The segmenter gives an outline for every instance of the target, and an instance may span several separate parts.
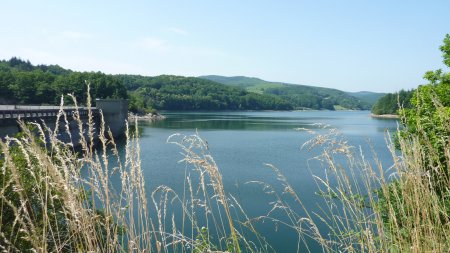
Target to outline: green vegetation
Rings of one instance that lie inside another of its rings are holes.
[[[372,106],[377,102],[379,98],[380,98],[387,94],[385,93],[381,93],[366,91],[361,91],[357,92],[346,92],[350,95],[353,96],[370,105],[371,106]]]
[[[303,85],[299,85],[265,81],[260,79],[240,76],[232,77],[216,76],[212,75],[210,76],[202,76],[202,78],[231,86],[244,88],[248,91],[263,94],[268,94],[277,96],[285,100],[291,104],[294,109],[321,109],[334,110],[338,108],[344,109],[361,110],[369,110],[372,104],[370,99],[378,93],[370,93],[368,97],[362,96],[358,98],[352,94],[347,93],[339,90],[327,88],[316,87]]]
[[[295,245],[306,244],[306,237],[315,240],[324,252],[450,252],[450,181],[449,177],[450,157],[450,75],[439,70],[425,74],[430,83],[419,87],[413,94],[410,108],[399,110],[405,129],[397,133],[400,153],[388,142],[394,163],[385,169],[375,154],[371,156],[354,147],[335,129],[313,138],[303,145],[303,149],[319,149],[321,153],[308,163],[318,161],[327,171],[324,177],[313,176],[324,203],[318,203],[322,212],[307,211],[301,199],[284,175],[275,166],[269,165],[281,187],[277,187],[261,182],[250,182],[259,185],[270,200],[268,212],[256,217],[248,217],[242,206],[224,187],[220,171],[209,151],[207,143],[197,135],[183,136],[176,134],[169,137],[168,142],[179,146],[187,169],[183,192],[177,193],[165,186],[159,186],[147,196],[139,151],[139,142],[134,135],[127,135],[125,157],[119,156],[114,140],[109,140],[103,135],[104,125],[100,125],[100,149],[94,149],[92,144],[93,136],[90,130],[88,139],[82,139],[82,149],[78,154],[70,144],[61,143],[56,137],[58,133],[38,126],[32,131],[22,124],[23,135],[0,141],[1,158],[0,167],[0,250],[8,252],[192,252],[272,252],[273,250],[257,229],[259,223],[273,222],[274,226],[285,226],[298,235]],[[442,49],[444,56],[444,63],[450,67],[450,36],[446,35]],[[111,181],[117,181],[120,185],[115,191]],[[322,225],[326,225],[329,231],[320,231]],[[50,143],[46,143],[45,135],[50,136]],[[83,124],[78,121],[82,133]],[[89,94],[85,101],[90,104]]]
[[[202,78],[186,77],[165,75],[153,77],[134,75],[109,75],[98,72],[78,72],[64,69],[56,65],[42,65],[34,66],[29,62],[14,57],[8,61],[4,60],[0,61],[0,104],[57,104],[61,96],[66,96],[72,92],[81,104],[85,104],[86,85],[79,85],[87,81],[91,83],[92,88],[91,93],[94,98],[128,98],[130,102],[130,111],[141,113],[158,110],[280,110],[303,109],[324,109],[331,110],[352,109],[357,110],[370,108],[370,104],[339,90],[307,86],[268,82],[255,78],[210,76]]]
[[[412,142],[417,141],[420,145],[424,154],[423,160],[425,166],[429,167],[429,173],[439,191],[443,188],[448,186],[450,179],[450,161],[448,161],[450,136],[450,73],[445,73],[441,70],[435,71],[428,71],[424,77],[430,84],[419,86],[411,99],[411,106],[401,109],[400,113],[405,129],[399,133],[402,137]],[[450,36],[447,34],[444,40],[444,45],[440,48],[443,53],[444,63],[450,68]]]
[[[0,104],[47,104],[54,105],[59,104],[59,100],[61,96],[67,97],[67,93],[73,93],[77,99],[81,104],[86,104],[86,87],[85,82],[91,83],[91,93],[94,98],[127,98],[127,93],[125,88],[121,82],[115,77],[98,72],[77,72],[64,69],[56,65],[52,65],[48,66],[44,65],[33,66],[29,61],[24,61],[15,57],[7,61],[4,60],[0,61]]]
[[[5,141],[0,139],[0,243],[0,250],[8,252],[179,252],[208,252],[213,249],[232,252],[259,252],[267,246],[251,224],[245,225],[245,214],[237,208],[236,201],[226,194],[222,181],[222,177],[204,141],[197,136],[171,136],[169,142],[179,146],[185,159],[183,161],[193,167],[184,181],[186,191],[179,195],[167,186],[160,186],[153,190],[150,195],[146,192],[139,150],[138,125],[134,130],[134,135],[128,130],[124,157],[120,156],[115,141],[104,136],[105,125],[101,123],[99,132],[100,148],[96,149],[92,145],[94,138],[92,131],[88,131],[88,136],[84,138],[85,127],[92,129],[93,125],[85,126],[80,119],[74,118],[78,122],[81,139],[82,150],[74,150],[73,144],[60,142],[57,138],[59,127],[54,130],[43,128],[36,123],[33,131],[22,123],[22,135],[14,138],[7,137]],[[254,243],[243,236],[253,234],[258,238]],[[182,224],[175,223],[175,212],[177,218]],[[45,136],[50,136],[50,143],[46,142]],[[87,95],[87,104],[90,105],[90,97]]]
[[[394,149],[394,143],[389,143],[393,160],[393,164],[389,168],[383,167],[376,155],[361,154],[359,150],[349,146],[344,138],[333,131],[326,135],[318,136],[309,143],[308,147],[325,146],[323,154],[318,158],[329,171],[324,179],[316,177],[320,195],[324,197],[325,206],[322,213],[318,215],[320,220],[326,223],[331,232],[333,238],[328,244],[334,252],[448,252],[450,248],[450,207],[449,195],[450,191],[447,173],[450,163],[450,144],[448,132],[450,128],[450,114],[436,113],[433,123],[447,129],[447,135],[437,134],[433,128],[428,130],[430,122],[418,121],[413,124],[415,130],[411,131],[409,126],[421,113],[419,108],[412,108],[404,119],[407,123],[404,132],[400,133],[398,139],[399,150]],[[448,111],[448,107],[444,107],[435,99],[434,111]],[[444,154],[438,150],[447,150]],[[435,146],[437,141],[441,147]],[[424,92],[420,97],[427,96]]]
[[[40,249],[44,252],[58,251],[73,252],[79,247],[84,248],[77,241],[70,238],[71,223],[66,221],[67,210],[73,201],[83,202],[87,200],[87,192],[82,188],[63,189],[59,187],[53,187],[50,183],[55,183],[59,180],[69,179],[67,174],[63,172],[62,168],[71,169],[80,165],[77,163],[68,164],[56,157],[58,152],[67,152],[66,146],[50,155],[44,147],[44,139],[28,138],[38,131],[35,125],[22,125],[22,133],[18,134],[17,138],[12,138],[0,143],[1,153],[5,159],[0,161],[0,165],[3,171],[0,175],[0,181],[2,196],[0,207],[0,248],[9,252],[23,252],[33,249]],[[85,212],[96,215],[98,220],[104,222],[105,216],[98,210],[94,210],[90,208],[89,202],[85,202]],[[72,196],[67,196],[67,190],[73,190]],[[103,231],[97,230],[98,236],[103,236]],[[17,218],[26,216],[26,220],[17,220]],[[48,175],[52,175],[52,179],[46,178]],[[48,233],[48,237],[39,236]],[[44,199],[43,195],[49,198]],[[30,230],[34,231],[33,235]]]
[[[129,91],[130,101],[130,106],[132,110],[141,110],[141,108],[154,108],[160,110],[288,110],[292,109],[291,105],[282,99],[273,95],[264,95],[248,92],[240,88],[234,87],[230,87],[211,81],[198,78],[166,75],[154,77],[150,77],[131,75],[118,75],[117,77],[121,79]]]
[[[424,76],[424,79],[428,81],[428,85],[421,86],[416,90],[406,91],[402,90],[399,92],[387,94],[379,99],[372,107],[372,113],[377,115],[388,114],[402,114],[402,116],[406,116],[415,110],[411,108],[420,108],[420,118],[427,119],[431,114],[435,113],[434,106],[432,104],[433,100],[439,99],[445,108],[449,103],[449,97],[448,84],[450,81],[450,73],[443,73],[441,69],[434,71],[427,71]],[[444,44],[439,48],[443,54],[443,61],[446,66],[450,68],[450,36],[447,34],[444,39]],[[414,123],[403,122],[411,128]],[[416,122],[416,119],[412,120],[413,116],[408,116],[411,122]],[[402,108],[407,110],[399,111]],[[424,112],[429,110],[429,114]]]
[[[406,91],[402,90],[399,92],[393,93],[389,93],[378,99],[378,100],[373,106],[371,112],[376,115],[391,114],[398,114],[399,109],[399,105],[404,108],[411,108],[411,99],[414,93],[414,90]]]
[[[312,148],[326,144],[322,155],[318,158],[330,172],[323,178],[316,177],[320,195],[324,197],[326,206],[318,218],[327,225],[333,236],[328,245],[335,251],[362,252],[450,252],[450,179],[449,175],[450,163],[450,74],[439,70],[426,72],[425,77],[431,83],[418,87],[415,91],[403,92],[404,101],[409,107],[398,110],[404,127],[396,135],[398,144],[389,143],[394,163],[389,169],[384,168],[374,155],[373,161],[365,154],[349,146],[344,138],[332,131],[328,134],[319,136],[307,143],[307,147]],[[448,34],[441,49],[444,55],[444,63],[450,67],[449,57],[450,53],[450,38]],[[397,100],[397,95],[391,94],[386,101]],[[336,157],[341,158],[342,163],[338,163]],[[405,97],[411,97],[408,102]]]
[[[248,217],[238,201],[224,189],[219,168],[210,154],[206,142],[196,135],[188,136],[173,135],[169,138],[169,142],[179,146],[185,162],[190,169],[185,181],[185,191],[179,195],[167,186],[159,186],[147,196],[144,186],[138,143],[135,137],[129,136],[124,160],[118,156],[115,143],[100,136],[102,149],[96,150],[85,141],[81,153],[77,154],[70,145],[60,143],[54,137],[50,146],[43,145],[44,139],[36,140],[35,135],[24,128],[23,136],[0,142],[2,157],[0,176],[0,232],[0,245],[4,251],[21,252],[29,250],[63,252],[97,251],[106,252],[207,252],[211,251],[228,252],[274,252],[257,229],[259,223],[272,223],[276,226],[286,226],[299,236],[296,245],[306,243],[304,238],[311,238],[321,245],[323,252],[445,252],[450,249],[449,206],[445,200],[447,194],[437,194],[434,183],[426,175],[427,170],[436,167],[424,161],[427,155],[420,155],[423,147],[421,143],[408,138],[400,137],[401,157],[392,151],[394,165],[387,170],[374,158],[374,162],[354,148],[335,130],[317,136],[302,147],[307,149],[319,148],[323,153],[315,158],[328,170],[326,178],[314,177],[319,188],[318,192],[323,198],[322,213],[313,213],[307,210],[286,177],[275,166],[270,166],[282,187],[276,187],[260,182],[263,192],[268,195],[269,212],[256,217]],[[117,189],[111,184],[119,174],[121,184]],[[318,222],[327,226],[330,233],[319,230]],[[394,184],[388,180],[390,172],[397,176]],[[444,115],[443,122],[449,127],[450,117]],[[448,138],[443,149],[450,150]],[[448,164],[450,156],[447,151],[444,158]],[[117,159],[118,163],[111,163],[111,159]],[[57,136],[50,131],[50,136]],[[183,222],[178,225],[175,220]]]
[[[30,62],[15,58],[5,61],[0,61],[0,104],[58,104],[62,95],[68,98],[67,93],[73,93],[79,102],[85,105],[86,86],[82,84],[86,82],[91,83],[91,93],[94,98],[130,98],[130,111],[143,113],[152,112],[156,109],[163,110],[289,110],[293,107],[283,99],[273,95],[263,95],[250,92],[234,87],[228,87],[218,83],[197,78],[164,75],[155,77],[148,77],[133,75],[108,75],[98,72],[78,72],[64,69],[56,65],[43,65],[33,66]]]

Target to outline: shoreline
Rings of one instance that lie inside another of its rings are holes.
[[[364,110],[348,109],[340,109],[336,110],[322,109],[292,109],[290,110],[161,110],[162,113],[166,112],[169,113],[182,113],[187,112],[185,113],[202,112],[200,113],[209,112],[318,112],[322,111],[337,112],[349,112],[366,111],[370,112],[369,108]]]
[[[138,115],[131,113],[129,113],[128,116],[128,122],[141,121],[152,121],[150,122],[162,120],[166,119],[166,116],[159,114],[160,113],[152,114]]]
[[[371,114],[372,119],[373,118],[388,119],[398,119],[400,118],[399,115],[393,114]]]

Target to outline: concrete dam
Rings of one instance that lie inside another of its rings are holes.
[[[19,119],[25,122],[33,122],[41,124],[45,123],[46,126],[52,130],[55,130],[56,125],[60,125],[58,131],[59,132],[58,139],[66,143],[72,141],[74,145],[77,145],[80,139],[79,126],[73,116],[77,109],[80,118],[83,123],[84,135],[87,135],[88,112],[90,108],[84,107],[78,107],[78,108],[66,106],[62,107],[67,119],[70,135],[67,132],[65,118],[61,116],[57,124],[57,116],[61,108],[58,106],[40,106],[18,105],[0,105],[0,138],[7,136],[13,136],[21,131],[18,121]],[[93,116],[95,136],[98,137],[98,132],[100,128],[101,118],[100,111],[103,115],[106,130],[110,129],[115,139],[125,133],[126,126],[126,122],[128,115],[128,100],[120,99],[96,99],[96,107],[90,107]]]

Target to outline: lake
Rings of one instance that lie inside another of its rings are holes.
[[[306,129],[325,134],[328,130],[323,128],[324,124],[341,132],[356,151],[360,148],[369,155],[373,148],[386,168],[393,162],[386,145],[386,131],[394,132],[397,128],[397,120],[371,118],[369,111],[292,111],[292,112],[171,112],[163,113],[168,119],[151,123],[139,123],[141,134],[140,138],[142,165],[148,195],[159,185],[168,185],[181,195],[185,176],[186,164],[177,162],[183,158],[180,148],[175,145],[166,143],[168,137],[175,133],[190,135],[196,132],[208,143],[209,149],[222,174],[225,190],[233,195],[242,205],[249,216],[254,217],[266,214],[270,209],[269,202],[273,201],[255,184],[245,184],[250,181],[261,181],[274,185],[275,189],[282,190],[273,170],[264,164],[271,164],[277,167],[287,178],[302,200],[307,209],[316,210],[321,197],[316,194],[317,186],[311,174],[324,176],[324,168],[317,163],[313,162],[312,158],[320,153],[320,149],[316,150],[301,149],[302,145],[313,137]],[[257,227],[277,252],[295,252],[297,248],[297,234],[280,224],[265,222]],[[311,242],[310,251],[321,250]],[[304,244],[299,249],[304,250]]]

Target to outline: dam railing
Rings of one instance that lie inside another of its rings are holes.
[[[62,109],[67,116],[71,118],[77,110],[84,122],[88,117],[89,109],[88,107],[60,106],[36,105],[0,105],[0,137],[13,134],[20,130],[17,123],[18,120],[41,122],[41,120],[53,122],[57,119],[57,116],[61,109]],[[111,131],[114,137],[123,135],[126,127],[126,122],[128,115],[128,100],[122,99],[95,99],[96,107],[90,107],[95,122],[100,122],[100,111],[102,112],[106,127]]]
[[[40,106],[18,105],[0,105],[0,120],[15,119],[28,119],[51,118],[56,117],[59,112],[61,108],[58,106]],[[71,107],[62,107],[66,115],[71,116],[78,108],[79,116],[88,116],[88,107],[77,107],[79,108]],[[91,109],[93,114],[98,114],[100,109],[93,107]]]

